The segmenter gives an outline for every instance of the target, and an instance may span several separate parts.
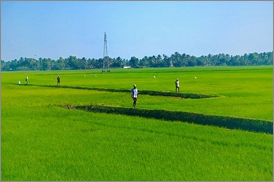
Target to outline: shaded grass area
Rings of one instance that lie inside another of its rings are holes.
[[[126,115],[138,116],[150,118],[161,119],[172,121],[176,121],[176,120],[198,124],[205,125],[210,125],[228,128],[231,129],[239,129],[247,131],[262,132],[269,133],[273,134],[273,124],[271,121],[255,119],[243,118],[236,117],[220,116],[209,115],[187,112],[160,110],[137,109],[117,107],[105,106],[92,105],[80,106],[71,106],[67,105],[62,107],[69,109],[77,109],[94,112],[110,113]]]
[[[197,99],[208,98],[217,97],[219,96],[213,95],[198,94],[190,93],[184,93],[166,92],[159,91],[143,90],[138,90],[139,94],[155,96],[162,96],[175,97],[179,97],[189,99]],[[63,88],[77,89],[90,90],[104,91],[113,92],[126,92],[126,93],[130,92],[130,90],[122,89],[118,89],[102,88],[80,87],[82,86],[64,86],[58,85],[60,86],[50,85],[43,85],[31,84],[27,84],[30,86],[49,87],[59,88]],[[14,84],[17,85],[19,84]]]

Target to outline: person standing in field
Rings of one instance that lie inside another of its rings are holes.
[[[57,85],[60,85],[60,76],[58,74],[57,79]]]
[[[26,76],[26,84],[28,84],[28,76]]]
[[[138,91],[135,84],[134,83],[133,88],[131,91],[131,95],[133,99],[133,108],[137,107],[136,106],[136,104],[138,96]]]
[[[180,92],[179,83],[178,77],[175,82],[175,90],[176,92]]]

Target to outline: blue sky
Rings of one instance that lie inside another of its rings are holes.
[[[273,51],[273,1],[267,1],[162,1],[22,1],[1,1],[1,60],[8,61],[22,57],[37,58],[41,57],[56,59],[60,57],[66,58],[72,55],[81,58],[103,58],[104,38],[104,32],[107,32],[108,48],[108,55],[113,58],[121,57],[128,60],[133,56],[140,58],[160,54],[169,56],[175,52],[183,53],[196,56],[221,53],[233,55],[242,55],[246,53]]]

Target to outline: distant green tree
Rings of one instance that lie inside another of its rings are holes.
[[[257,65],[273,65],[273,50],[272,52],[254,53],[233,56],[226,54],[211,55],[196,57],[185,54],[181,54],[176,52],[169,57],[165,54],[161,55],[144,56],[143,58],[139,59],[137,57],[133,57],[129,60],[120,57],[114,58],[109,58],[109,68],[119,68],[124,66],[141,67],[169,67],[174,66],[178,67],[195,66],[234,66]],[[21,57],[19,60],[15,59],[10,61],[1,60],[1,69],[2,71],[43,70],[49,70],[78,69],[88,69],[103,68],[103,58],[95,59],[88,59],[84,57],[80,59],[75,56],[71,56],[65,59],[61,57],[56,60],[56,61],[49,58],[40,58],[37,60],[33,58],[25,58]]]
[[[43,58],[42,61],[42,70],[50,70],[51,68],[51,60],[46,58]]]
[[[133,58],[132,56],[129,62],[131,67],[138,67],[139,61],[139,59],[133,56]]]
[[[123,60],[119,57],[115,58],[117,59],[113,59],[113,65],[112,63],[111,67],[116,68],[121,68],[125,65],[124,64]]]
[[[148,67],[149,62],[148,61],[148,57],[146,56],[141,59],[140,60],[140,66],[143,67]]]
[[[79,69],[80,65],[79,67],[79,62],[77,58],[75,57],[77,56],[70,56],[67,60],[67,65],[68,65],[70,69]]]

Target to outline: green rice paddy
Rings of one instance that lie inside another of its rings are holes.
[[[77,106],[94,105],[127,108],[133,107],[130,92],[133,84],[137,84],[138,91],[165,92],[175,93],[175,79],[179,77],[181,93],[190,94],[216,95],[216,97],[197,99],[155,95],[140,94],[137,103],[137,109],[177,111],[228,117],[235,117],[273,121],[273,66],[255,66],[253,67],[204,67],[182,68],[132,69],[114,69],[109,73],[101,74],[100,70],[60,71],[14,72],[1,72],[1,180],[6,181],[99,181],[144,181],[195,181],[204,180],[268,181],[273,180],[273,135],[265,133],[257,133],[239,130],[233,130],[222,127],[198,125],[179,121],[170,121],[134,116],[88,112],[83,110],[65,109],[59,105],[72,105]],[[70,88],[55,87],[57,74],[61,76],[61,86],[78,87],[78,89]],[[112,92],[107,89],[128,90],[128,92]],[[29,85],[24,85],[25,76],[29,76]],[[83,88],[101,88],[106,90],[88,90]],[[19,80],[22,84],[18,85]]]

